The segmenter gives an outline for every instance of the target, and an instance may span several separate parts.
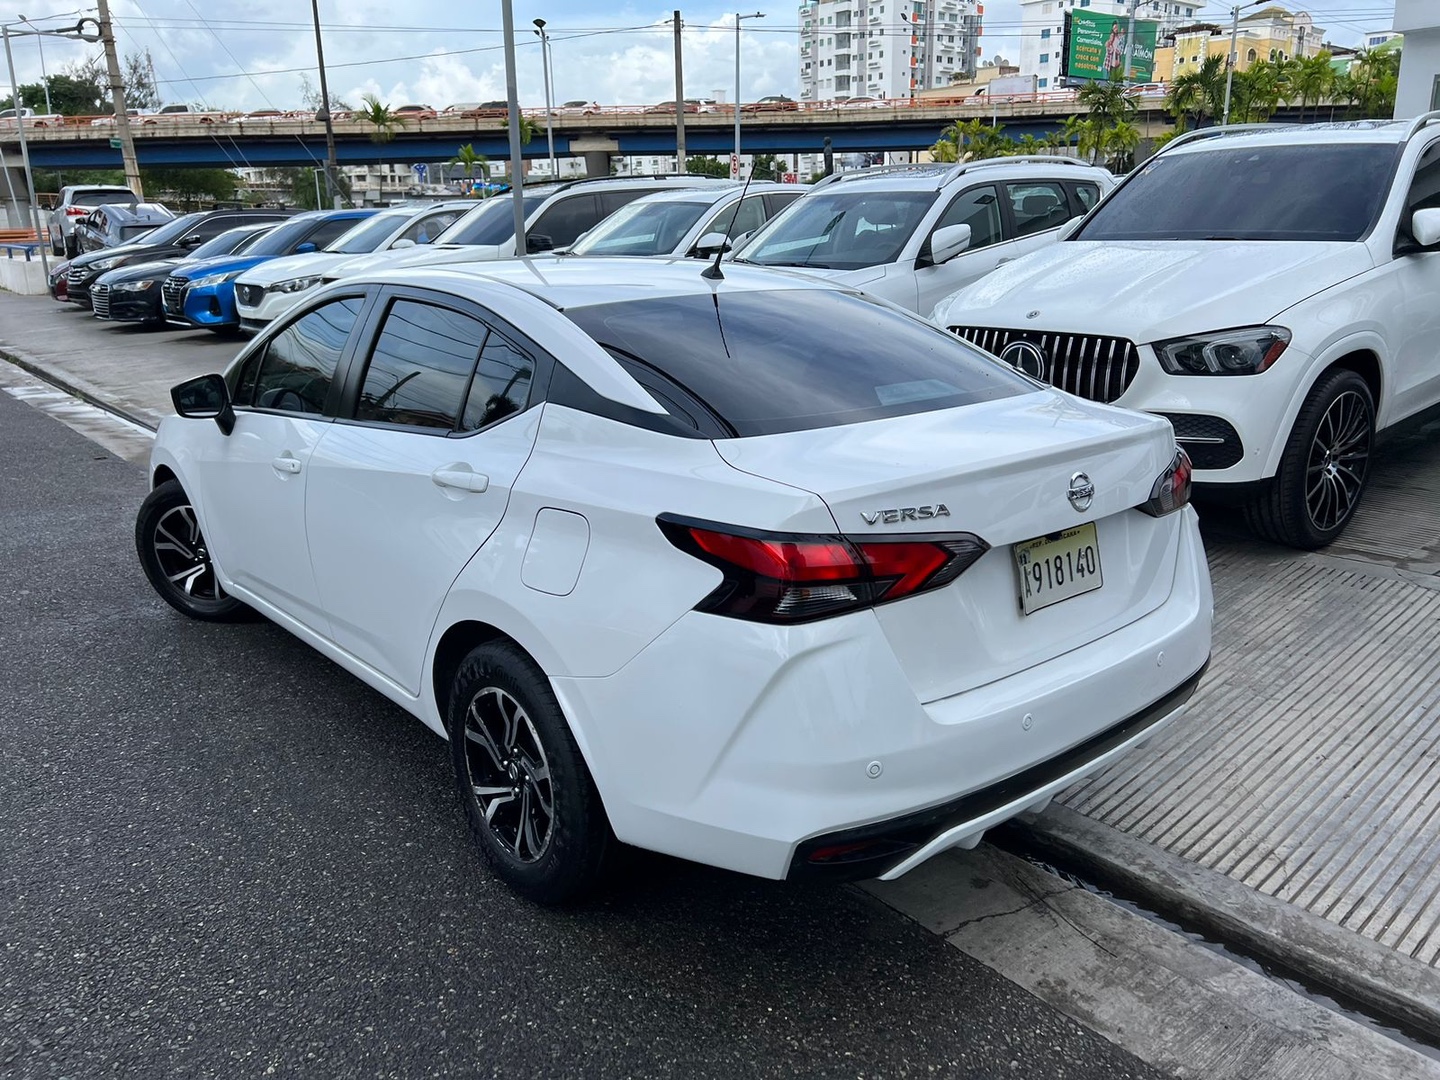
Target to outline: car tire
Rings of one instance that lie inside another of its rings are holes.
[[[80,253],[77,239],[72,235],[64,239],[64,256],[69,259],[75,259]]]
[[[62,237],[52,237],[51,242],[51,250],[53,255],[57,257],[62,257],[65,252],[65,247],[62,233]]]
[[[529,656],[510,641],[491,641],[471,650],[459,667],[449,694],[447,723],[458,790],[472,834],[491,870],[515,892],[542,905],[559,905],[582,899],[600,883],[615,841],[595,784],[546,676]]]
[[[135,533],[137,552],[146,576],[160,597],[182,614],[201,621],[222,622],[242,621],[256,617],[254,611],[224,591],[218,579],[190,500],[177,480],[171,480],[158,485],[144,500],[137,515]]]
[[[1375,436],[1375,405],[1369,386],[1359,374],[1347,369],[1335,369],[1322,376],[1305,400],[1287,441],[1276,477],[1246,507],[1246,519],[1252,530],[1266,540],[1304,550],[1316,550],[1334,541],[1349,523],[1368,483]]]

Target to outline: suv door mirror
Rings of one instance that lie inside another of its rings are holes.
[[[713,256],[717,251],[727,252],[732,249],[730,242],[723,232],[711,232],[701,237],[697,242],[692,252],[694,256],[704,258]]]
[[[527,234],[525,239],[527,254],[531,254],[549,251],[553,251],[555,246],[552,237],[546,234],[533,232]]]
[[[184,418],[214,419],[221,432],[228,436],[233,430],[235,423],[235,415],[223,377],[218,374],[209,374],[186,381],[172,388],[171,395],[177,414]]]
[[[1417,244],[1422,248],[1428,249],[1440,243],[1440,208],[1426,208],[1415,211],[1412,216],[1411,231]]]
[[[200,245],[202,241],[202,237],[197,234],[191,234],[182,238],[179,243],[181,247],[192,248]]]
[[[971,226],[967,224],[958,224],[937,229],[932,235],[930,242],[930,265],[939,265],[947,262],[963,252],[969,247],[972,236]]]
[[[405,238],[399,238],[391,244],[391,248],[396,250],[409,248],[417,246],[413,239]]]

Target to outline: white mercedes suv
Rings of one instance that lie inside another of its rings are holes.
[[[1038,385],[913,315],[813,278],[691,260],[549,257],[370,274],[324,287],[262,332],[225,372],[181,384],[157,436],[135,534],[141,563],[161,598],[189,616],[217,621],[258,610],[450,739],[458,790],[480,849],[500,877],[531,898],[560,902],[594,883],[615,840],[770,878],[896,876],[1049,797],[1147,739],[1182,713],[1210,654],[1211,586],[1189,494],[1189,464],[1163,420],[1079,400]]]
[[[751,235],[733,254],[734,261],[807,273],[854,287],[923,315],[946,295],[1022,255],[1057,241],[1061,225],[1088,212],[1116,184],[1110,172],[1071,159],[1053,158],[1003,158],[956,165],[938,164],[884,166],[832,175]]]
[[[1243,503],[1253,529],[1274,541],[1309,550],[1329,543],[1345,528],[1365,490],[1375,432],[1440,402],[1440,112],[1413,121],[1205,129],[1180,138],[1125,179],[1064,241],[1006,266],[936,306],[932,319],[1030,375],[1081,396],[1164,415],[1211,492]]]

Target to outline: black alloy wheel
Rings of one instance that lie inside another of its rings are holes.
[[[220,582],[193,506],[178,481],[171,480],[157,486],[143,502],[136,519],[136,538],[137,552],[147,577],[158,594],[175,609],[192,618],[205,621],[233,621],[253,617],[253,611],[226,592]]]

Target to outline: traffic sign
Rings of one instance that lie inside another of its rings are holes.
[[[122,141],[118,138],[111,138],[109,141],[109,147],[115,149],[122,149]]]

